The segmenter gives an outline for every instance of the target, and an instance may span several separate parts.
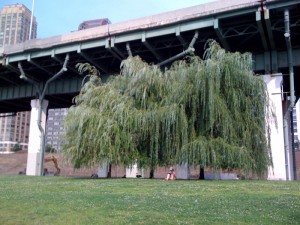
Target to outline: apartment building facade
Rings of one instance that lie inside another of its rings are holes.
[[[7,5],[3,7],[0,11],[0,47],[7,45],[15,44],[17,43],[21,43],[29,39],[30,28],[31,18],[31,11],[27,7],[22,4],[14,4],[12,5]],[[37,23],[35,17],[33,17],[31,35],[30,39],[36,38],[37,34]]]
[[[57,151],[59,152],[62,148],[63,142],[63,135],[64,131],[63,126],[64,119],[68,112],[68,108],[62,108],[58,109],[49,109],[48,112],[46,127],[46,137],[45,144],[53,148]]]
[[[5,5],[0,11],[0,48],[5,46],[23,42],[29,39],[30,28],[31,24],[31,12],[25,5],[21,4],[14,4],[10,5]],[[11,151],[15,145],[19,145],[22,150],[27,150],[28,146],[28,142],[30,119],[30,112],[19,112],[15,114],[9,113],[4,114],[0,114],[0,151]],[[30,39],[36,38],[37,34],[37,22],[34,16],[32,20],[32,25]]]

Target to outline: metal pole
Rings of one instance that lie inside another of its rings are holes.
[[[190,48],[189,46],[189,48],[182,52],[162,62],[157,65],[162,66],[169,63],[182,57],[188,54],[189,53],[194,51],[194,48]]]
[[[45,139],[45,133],[44,129],[41,124],[42,110],[42,104],[44,100],[45,94],[47,90],[49,83],[56,79],[58,77],[66,71],[67,71],[67,64],[69,60],[69,55],[67,54],[65,58],[65,60],[63,66],[60,71],[56,73],[53,77],[46,81],[45,85],[42,91],[39,87],[38,83],[32,79],[28,78],[24,72],[20,62],[18,64],[19,69],[21,74],[20,78],[25,80],[32,84],[35,88],[38,93],[39,97],[38,113],[38,117],[37,124],[39,129],[41,133],[41,138],[40,149],[39,170],[39,174],[37,175],[42,176],[43,174],[43,163],[44,159]]]
[[[45,144],[45,131],[41,124],[42,108],[42,104],[44,100],[45,94],[47,90],[49,83],[56,79],[58,77],[67,70],[67,64],[69,60],[69,54],[67,54],[62,68],[61,69],[61,70],[48,80],[46,82],[42,92],[40,96],[39,97],[38,119],[38,126],[40,131],[42,135],[42,139],[40,147],[41,152],[40,157],[40,162],[39,175],[42,176],[43,174],[43,164],[44,160]]]
[[[130,45],[127,41],[126,46],[126,47],[129,57],[132,57],[133,56],[130,48]]]
[[[290,94],[291,92],[290,99],[290,107],[293,108],[295,103],[294,80],[293,60],[292,51],[291,41],[290,32],[289,12],[289,11],[287,8],[284,12],[285,22],[285,34],[284,34],[286,42],[287,47],[288,59],[290,84]]]
[[[289,111],[287,111],[285,115],[283,120],[284,138],[285,157],[285,162],[286,176],[286,180],[290,180],[291,176],[290,175],[290,171],[289,167],[290,163],[289,152],[289,132],[288,119]]]
[[[286,167],[287,171],[286,172],[287,180],[291,180],[292,179],[291,175],[290,160],[290,154],[289,147],[290,143],[291,143],[291,147],[295,146],[289,140],[290,140],[289,136],[288,122],[290,117],[290,113],[291,113],[295,104],[294,78],[293,63],[292,50],[290,34],[289,12],[289,10],[285,8],[284,15],[285,31],[284,35],[286,42],[288,57],[289,72],[290,86],[290,103],[288,107],[287,111],[284,117],[284,127],[285,147],[285,151]],[[292,149],[293,157],[294,158],[294,153],[295,149]],[[294,176],[296,176],[296,172],[294,169]],[[291,135],[290,136],[293,136],[293,131],[291,131]],[[292,118],[290,122],[291,123],[293,123]],[[293,160],[294,163],[294,159]]]
[[[195,51],[195,49],[193,47],[198,37],[198,31],[196,30],[193,38],[188,48],[182,52],[162,62],[158,64],[158,66],[162,66],[169,63],[182,57],[190,53]]]
[[[28,40],[31,40],[31,36],[32,30],[33,21],[34,7],[34,0],[32,0],[32,4],[31,17],[30,23],[29,36]]]
[[[291,128],[291,142],[292,152],[293,168],[293,180],[297,180],[296,168],[296,164],[295,147],[295,143],[294,132],[293,115],[293,111],[294,110],[290,111]]]

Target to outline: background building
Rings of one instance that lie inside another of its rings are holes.
[[[29,39],[30,28],[31,18],[31,11],[25,6],[21,4],[5,5],[0,11],[0,48],[4,46],[23,42]],[[27,150],[28,145],[28,141],[30,118],[30,112],[19,112],[16,114],[7,113],[5,114],[0,114],[0,151],[9,151],[18,143],[23,150]],[[37,18],[33,17],[32,26],[31,37],[30,39],[36,38],[37,34],[37,24],[36,19]]]
[[[299,142],[300,138],[299,134],[300,128],[300,124],[298,120],[300,117],[300,103],[298,100],[294,108],[293,109],[293,122],[294,138],[294,143],[295,149],[296,151],[300,151],[300,147]]]
[[[24,41],[29,39],[30,24],[31,18],[31,11],[25,6],[21,4],[15,4],[11,5],[7,5],[2,8],[0,12],[0,47],[7,45],[24,42]],[[35,17],[33,17],[31,37],[30,39],[36,38],[37,32],[37,23]]]
[[[63,124],[64,118],[67,114],[68,112],[68,108],[62,108],[60,109],[49,109],[48,112],[46,127],[46,145],[53,147],[56,151],[60,151],[63,143],[62,139],[64,130],[63,129]]]
[[[16,114],[2,114],[0,118],[0,126],[1,130],[0,135],[0,150],[3,151],[10,151],[15,145],[19,145],[20,146],[22,150],[27,150],[28,144],[29,127],[30,123],[30,112],[20,112]]]

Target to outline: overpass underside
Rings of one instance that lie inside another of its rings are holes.
[[[280,73],[287,74],[288,67],[286,53],[286,45],[284,37],[284,9],[288,8],[290,13],[291,38],[294,54],[295,78],[296,96],[299,96],[299,84],[300,46],[300,17],[299,10],[300,4],[295,1],[272,1],[264,8],[256,1],[243,0],[238,2],[250,2],[243,8],[228,6],[224,9],[216,3],[207,4],[207,9],[202,7],[193,7],[193,11],[189,8],[159,15],[116,24],[74,32],[69,34],[43,39],[32,40],[21,44],[4,47],[2,55],[0,49],[0,101],[1,105],[0,112],[12,112],[30,110],[30,100],[36,97],[36,92],[33,86],[20,78],[18,63],[20,62],[26,74],[38,83],[41,88],[47,80],[60,70],[66,54],[70,56],[68,70],[61,77],[50,84],[46,97],[49,101],[49,108],[56,108],[69,107],[72,103],[72,99],[79,91],[83,77],[77,71],[75,67],[77,63],[86,62],[96,66],[103,76],[119,74],[121,62],[129,56],[128,47],[133,56],[139,55],[142,59],[149,63],[158,64],[186,50],[197,31],[198,37],[194,45],[195,53],[201,57],[205,51],[204,46],[208,39],[214,39],[220,43],[222,47],[229,51],[252,52],[253,54],[255,72],[262,74]],[[289,76],[283,76],[283,88],[285,93],[289,93]]]

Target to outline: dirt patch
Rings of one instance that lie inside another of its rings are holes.
[[[5,154],[0,154],[0,174],[18,174],[19,172],[20,171],[24,171],[24,168],[26,168],[27,162],[27,152],[23,151],[21,151],[17,153]]]
[[[0,154],[0,174],[14,175],[25,170],[27,166],[27,151],[20,151],[20,152],[8,154]],[[61,170],[60,176],[85,176],[89,177],[92,174],[97,172],[97,168],[96,166],[92,168],[73,169],[73,168],[70,164],[66,163],[61,154],[50,154],[46,153],[45,158],[49,156],[54,155],[58,160],[58,165]],[[44,168],[47,168],[49,172],[56,172],[56,170],[53,162],[48,162],[44,163]]]

